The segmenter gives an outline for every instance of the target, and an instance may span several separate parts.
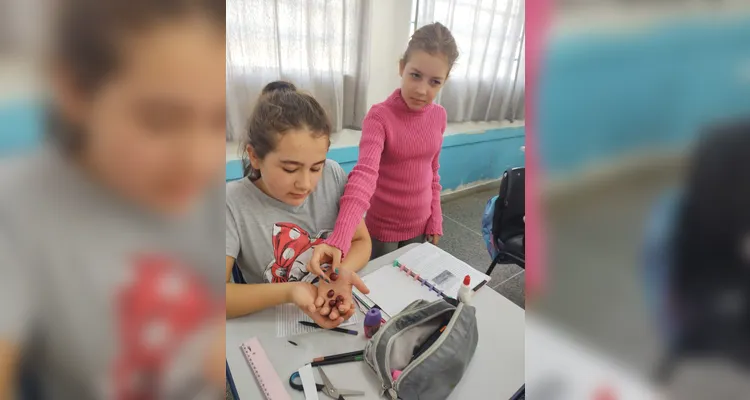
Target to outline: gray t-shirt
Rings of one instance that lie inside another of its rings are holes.
[[[128,398],[152,398],[175,399],[192,398],[207,388],[202,371],[210,340],[216,337],[213,324],[222,316],[224,283],[223,274],[216,274],[215,264],[222,259],[221,181],[217,181],[216,199],[206,199],[186,218],[168,220],[142,210],[93,182],[54,149],[48,148],[8,169],[0,165],[0,272],[0,336],[18,344],[24,352],[24,367],[32,371],[44,398],[77,399]]]
[[[305,265],[312,255],[312,247],[327,237],[334,228],[339,209],[339,201],[343,193],[347,178],[346,174],[339,164],[332,160],[327,160],[318,184],[302,205],[294,207],[270,197],[259,189],[247,178],[228,183],[226,193],[226,255],[235,258],[245,280],[249,283],[300,281],[309,281],[315,278],[306,273]]]

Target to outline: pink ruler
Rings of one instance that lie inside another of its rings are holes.
[[[251,370],[254,374],[258,382],[260,389],[264,393],[267,400],[291,400],[290,396],[286,390],[281,380],[272,365],[265,351],[256,336],[243,343],[240,347],[245,356]]]

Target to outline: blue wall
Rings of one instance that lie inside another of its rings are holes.
[[[524,165],[524,155],[520,148],[525,142],[524,127],[490,129],[482,133],[453,134],[445,137],[440,160],[441,167],[440,172],[442,186],[446,189],[454,189],[461,185],[486,179],[499,178],[505,169]],[[28,150],[36,146],[43,130],[43,115],[38,103],[31,101],[19,101],[0,104],[0,155]],[[358,155],[358,146],[332,149],[328,156],[340,163],[348,173],[356,163]],[[240,160],[228,161],[226,168],[226,180],[239,179],[242,175]]]
[[[523,127],[513,127],[487,130],[483,133],[454,134],[445,137],[440,158],[440,169],[441,183],[444,189],[454,189],[461,185],[487,179],[499,178],[507,168],[525,165],[524,156],[520,149],[525,143],[525,131]],[[356,163],[358,155],[358,146],[331,149],[327,157],[335,160],[349,173]],[[238,159],[227,163],[227,180],[239,179],[242,175],[241,163]]]
[[[718,23],[701,20],[680,20],[633,34],[593,35],[589,34],[561,39],[551,43],[540,73],[538,104],[540,153],[544,167],[551,174],[570,172],[640,150],[656,147],[680,147],[690,143],[703,126],[750,112],[750,83],[747,78],[750,68],[750,17]],[[746,76],[742,83],[742,67]]]
[[[0,156],[12,153],[16,153],[27,150],[34,147],[38,142],[43,126],[43,117],[41,109],[35,101],[31,100],[7,100],[0,104]]]

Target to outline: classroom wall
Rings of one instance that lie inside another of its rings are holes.
[[[462,132],[450,133],[445,136],[440,158],[440,169],[441,183],[444,190],[454,190],[466,185],[481,181],[499,178],[506,169],[525,165],[524,153],[521,149],[525,141],[525,127],[521,124],[510,125],[495,123],[484,129],[474,129],[470,132]],[[332,148],[328,154],[328,158],[336,160],[348,174],[356,163],[358,155],[358,145],[353,145]],[[238,179],[242,177],[241,161],[238,159],[228,160],[226,167],[226,177],[227,181]]]
[[[43,127],[43,116],[37,100],[33,99],[16,97],[12,98],[0,99],[0,157],[4,155],[13,154],[30,150],[36,146],[41,135]]]
[[[7,56],[0,56],[0,156],[11,153],[27,150],[35,146],[41,133],[42,123],[40,104],[41,98],[34,69],[31,63]]]
[[[440,161],[441,165],[440,174],[444,189],[451,190],[480,181],[499,178],[505,169],[524,165],[524,154],[521,148],[524,144],[524,128],[521,122],[516,124],[498,123],[453,125],[445,138]],[[373,104],[383,101],[400,83],[397,66],[398,61],[407,44],[410,33],[411,0],[379,0],[370,2],[371,21],[368,27],[372,39],[368,48],[370,76],[367,92],[368,109]],[[0,132],[0,152],[17,152],[34,148],[37,144],[44,126],[39,98],[26,96],[30,90],[22,89],[13,92],[20,95],[0,97]],[[356,162],[358,154],[359,132],[349,131],[348,138],[334,145],[328,156],[337,161],[349,172]],[[236,158],[236,145],[229,144],[226,180],[241,178],[241,163]],[[11,76],[11,82],[17,82],[18,70],[5,76]],[[0,78],[0,90],[3,82]]]
[[[391,94],[400,84],[400,78],[398,74],[398,63],[407,46],[411,32],[410,28],[412,0],[379,0],[370,2],[370,18],[369,29],[370,33],[369,56],[369,82],[367,86],[367,110],[374,104],[381,102]]]
[[[750,109],[750,14],[746,13],[722,18],[689,17],[663,21],[648,27],[602,34],[583,33],[566,35],[553,40],[549,45],[540,74],[538,104],[540,156],[547,175],[553,177],[603,165],[634,154],[688,148],[703,126],[748,114]]]

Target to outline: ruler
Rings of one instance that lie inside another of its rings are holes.
[[[246,359],[251,370],[255,376],[262,392],[264,393],[267,400],[291,400],[290,396],[286,390],[279,376],[273,367],[265,351],[256,336],[243,343],[240,347]]]

